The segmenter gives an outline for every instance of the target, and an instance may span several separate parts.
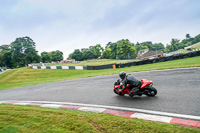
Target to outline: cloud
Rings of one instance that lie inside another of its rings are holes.
[[[9,0],[9,1],[0,1],[0,30],[1,44],[8,44],[15,40],[18,37],[29,36],[35,41],[37,50],[41,52],[46,51],[61,50],[65,54],[65,58],[75,49],[87,48],[92,45],[101,44],[104,46],[109,42],[116,42],[122,39],[128,39],[133,43],[146,41],[159,42],[166,44],[173,38],[183,39],[188,32],[191,36],[195,36],[200,33],[200,9],[198,5],[200,5],[200,0],[189,1],[191,0],[154,0],[150,1],[146,0],[89,0],[40,0],[39,2],[35,0]]]

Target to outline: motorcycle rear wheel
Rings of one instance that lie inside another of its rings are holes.
[[[152,87],[153,86],[149,86],[145,89],[147,90],[146,95],[149,96],[153,97],[154,96],[158,93],[157,92],[156,88]]]

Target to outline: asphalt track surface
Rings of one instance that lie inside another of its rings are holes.
[[[182,114],[200,116],[200,68],[189,68],[185,69],[180,69],[164,70],[141,72],[137,72],[131,73],[135,78],[140,79],[148,79],[153,81],[154,87],[158,90],[158,94],[154,97],[140,96],[142,97],[136,96],[132,97],[126,96],[120,96],[116,95],[113,91],[113,86],[114,82],[118,79],[118,74],[101,76],[86,78],[64,81],[57,82],[37,85],[6,90],[0,91],[0,101],[10,100],[33,101],[46,101],[63,102],[67,102],[89,104],[102,105],[123,107],[165,112]]]

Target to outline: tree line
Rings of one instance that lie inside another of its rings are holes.
[[[132,43],[127,39],[123,39],[113,43],[111,42],[107,43],[104,49],[100,44],[98,44],[94,46],[90,46],[89,48],[75,49],[68,57],[68,59],[74,59],[80,61],[91,59],[103,58],[104,59],[135,59],[137,56],[138,51],[145,49],[149,49],[151,51],[155,51],[159,50],[165,52],[163,53],[167,53],[175,51],[179,49],[181,49],[187,46],[189,46],[198,42],[200,42],[200,34],[196,36],[193,38],[188,34],[186,34],[185,39],[184,38],[181,42],[179,39],[175,39],[173,38],[169,45],[168,43],[166,47],[161,43],[153,43],[150,41],[139,43],[137,42],[136,44]]]
[[[5,66],[9,68],[15,68],[27,66],[29,64],[33,63],[37,63],[41,62],[46,63],[55,62],[63,60],[63,54],[62,52],[58,50],[50,52],[45,52],[45,51],[41,53],[41,57],[39,54],[38,56],[38,52],[35,47],[35,42],[29,37],[19,37],[21,38],[17,38],[15,41],[8,45],[1,45],[0,48],[0,66]]]
[[[193,38],[188,34],[186,34],[185,39],[181,40],[173,38],[170,43],[166,45],[166,47],[161,43],[153,43],[150,41],[139,43],[137,42],[136,44],[132,43],[127,39],[123,39],[113,43],[114,42],[108,42],[105,47],[104,49],[101,45],[102,44],[97,44],[88,48],[76,49],[70,55],[69,53],[68,59],[74,59],[78,61],[82,61],[85,60],[102,58],[105,59],[135,59],[137,56],[138,51],[145,49],[149,49],[151,51],[155,51],[160,50],[166,53],[172,52],[190,45],[200,42],[200,34],[196,36]],[[1,45],[0,48],[0,67],[3,66],[10,68],[24,67],[25,66],[32,63],[37,63],[41,62],[46,63],[57,62],[63,60],[63,54],[62,52],[58,50],[50,52],[43,52],[39,56],[38,52],[35,47],[35,43],[31,38],[26,36],[27,37],[20,37],[15,40],[15,41],[8,45]]]

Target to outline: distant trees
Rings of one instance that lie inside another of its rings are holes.
[[[13,64],[13,66],[20,67],[21,67],[28,64],[36,62],[39,62],[40,60],[40,56],[36,53],[39,51],[36,51],[35,47],[35,43],[31,38],[27,37],[21,37],[23,38],[18,38],[13,42],[11,44],[11,51],[12,55],[11,56]]]
[[[16,38],[16,40],[10,44],[8,45],[4,45],[0,46],[0,66],[5,66],[11,68],[23,67],[29,64],[34,63],[39,63],[40,61],[49,62],[55,61],[54,62],[63,60],[63,53],[60,51],[59,50],[50,52],[51,53],[43,52],[42,52],[41,56],[38,55],[38,51],[36,51],[35,44],[35,43],[31,38],[26,36],[27,37],[22,37]]]
[[[44,52],[41,53],[41,61],[44,63],[50,63],[51,61],[51,57],[50,53],[44,51]]]
[[[149,50],[155,51],[159,50],[163,51],[165,48],[163,44],[161,43],[157,43],[153,44],[151,49]]]
[[[136,57],[136,51],[135,47],[131,44],[129,40],[127,39],[125,40],[123,39],[115,43],[113,43],[109,42],[106,47],[104,51],[104,48],[99,44],[94,45],[96,46],[91,46],[88,48],[84,48],[80,50],[79,49],[75,49],[73,53],[71,53],[68,57],[68,59],[74,59],[79,61],[91,59],[103,58],[112,59],[131,59],[135,57]]]
[[[160,50],[164,50],[165,48],[163,44],[161,43],[152,44],[152,42],[148,42],[138,43],[136,45],[132,43],[127,39],[125,40],[123,39],[115,43],[113,43],[109,42],[106,46],[105,51],[104,50],[102,58],[117,59],[132,59],[136,57],[137,56],[137,52],[140,50],[146,49],[150,49],[152,51]]]
[[[93,58],[92,56],[93,59],[101,57],[101,54],[104,50],[103,46],[102,48],[100,44],[96,44],[95,46],[90,46],[89,49],[93,54]]]
[[[117,42],[117,50],[116,48],[117,52],[115,53],[117,53],[116,57],[118,58],[116,59],[133,59],[135,55],[136,58],[136,53],[137,55],[135,47],[131,44],[129,40],[127,39],[125,40],[123,39]]]
[[[167,52],[171,52],[175,51],[179,49],[183,49],[183,48],[194,44],[200,42],[200,34],[196,36],[193,38],[189,35],[191,34],[186,34],[185,39],[181,40],[183,41],[176,39],[173,38],[170,43],[170,44],[167,45],[164,51]]]
[[[80,61],[90,59],[96,59],[100,57],[101,57],[102,52],[104,51],[103,47],[99,44],[94,45],[96,46],[91,46],[88,48],[82,48],[81,50],[77,49],[75,49],[73,53],[71,53],[68,57],[68,59],[74,59]]]
[[[166,47],[161,43],[153,43],[150,41],[148,41],[140,43],[137,42],[136,44],[132,43],[127,39],[123,39],[116,42],[108,42],[105,47],[105,49],[100,45],[102,44],[97,44],[88,48],[76,49],[71,53],[69,54],[68,59],[74,59],[78,61],[101,58],[108,59],[135,59],[139,50],[148,49],[151,51],[155,51],[160,50],[164,52],[170,52],[189,46],[198,42],[200,42],[200,34],[194,37],[194,38],[189,35],[191,34],[186,34],[185,39],[181,40],[173,38],[170,43]],[[41,62],[46,63],[57,62],[63,60],[63,54],[62,52],[58,50],[50,52],[45,51],[41,53],[41,57],[39,54],[38,56],[38,52],[35,47],[35,43],[31,38],[26,36],[27,37],[20,37],[18,38],[10,44],[2,45],[0,47],[0,66],[6,66],[10,68],[22,67],[31,63],[36,63]]]
[[[112,43],[106,47],[109,47],[111,50],[111,57],[109,58],[114,59],[130,59],[134,58],[135,54],[136,54],[136,50],[135,48],[128,39],[124,40],[126,39],[122,39],[115,43]]]
[[[73,53],[70,54],[68,58],[70,59],[74,59],[80,61],[84,60],[83,59],[83,54],[79,49],[75,49]]]
[[[170,43],[166,47],[161,43],[154,43],[154,44],[150,41],[148,41],[140,43],[137,42],[136,44],[132,43],[127,39],[123,39],[113,43],[114,42],[108,42],[108,44],[106,44],[105,49],[102,48],[100,44],[94,45],[96,46],[91,46],[88,48],[82,48],[81,50],[77,49],[72,53],[69,55],[68,59],[73,59],[81,61],[84,60],[101,58],[108,59],[132,59],[136,58],[138,51],[145,49],[149,49],[151,51],[157,51],[159,50],[165,52],[171,52],[185,47],[195,43],[200,42],[200,35],[197,35],[197,36],[193,38],[188,34],[186,34],[186,38],[181,41],[173,38]]]
[[[35,48],[35,43],[31,38],[27,37],[22,37],[18,38],[13,42],[9,45],[4,45],[0,46],[0,50],[1,48],[2,50],[0,53],[0,57],[1,61],[0,62],[0,66],[15,67],[21,67],[33,62],[38,62],[40,61],[40,57],[37,53],[36,49]]]
[[[62,61],[63,59],[63,52],[62,52],[58,50],[50,52],[45,52],[45,51],[41,53],[41,61],[44,63],[48,63]]]
[[[56,62],[64,60],[63,59],[63,52],[62,52],[58,50],[50,52],[50,55],[53,62]]]
[[[3,45],[1,46],[0,47],[0,66],[5,66],[12,67],[12,63],[11,54],[12,56],[10,45]]]
[[[103,53],[102,58],[107,59],[116,59],[117,53],[117,43],[114,43],[110,42],[106,45],[105,50],[104,52],[103,50]]]

